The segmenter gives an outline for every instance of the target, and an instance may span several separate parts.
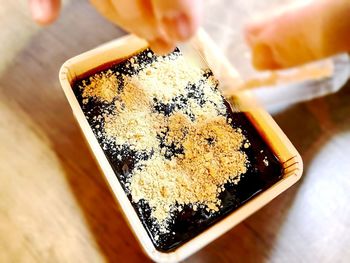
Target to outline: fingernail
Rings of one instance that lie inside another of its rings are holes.
[[[255,24],[247,24],[244,28],[244,36],[246,41],[249,45],[253,45],[254,44],[254,40],[257,38],[262,30],[259,25]]]
[[[258,36],[264,28],[262,25],[262,23],[256,22],[251,22],[247,24],[246,24],[245,28],[246,32],[247,32],[252,35],[254,36]]]
[[[274,57],[273,51],[272,51],[271,47],[266,44],[262,43],[259,43],[254,45],[252,52],[253,52],[253,64],[257,69],[261,70],[272,69],[277,69],[282,67],[277,63],[277,62]]]
[[[31,0],[30,3],[30,8],[32,15],[33,19],[37,21],[40,21],[43,16],[43,14],[42,5],[40,0]]]
[[[189,18],[185,15],[183,14],[179,14],[181,15],[170,15],[163,17],[161,21],[164,28],[167,34],[171,39],[175,40],[179,40],[181,41],[186,40],[191,37],[192,31],[191,24]]]
[[[32,15],[33,18],[36,22],[44,24],[50,21],[50,15],[52,11],[52,7],[49,1],[37,0],[31,0],[30,3],[30,8]]]

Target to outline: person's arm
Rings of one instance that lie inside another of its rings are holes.
[[[350,0],[314,0],[306,4],[286,10],[277,14],[253,22],[246,27],[245,32],[246,39],[252,50],[253,56],[253,63],[257,69],[273,69],[286,68],[323,58],[342,52],[350,51]]]
[[[200,23],[202,0],[173,0],[169,1],[159,0],[89,0],[101,14],[109,20],[127,31],[135,34],[147,40],[153,50],[159,53],[166,53],[172,51],[177,43],[189,39],[196,31]],[[60,0],[29,0],[30,9],[34,20],[41,24],[50,24],[58,17],[60,9]]]
[[[251,48],[253,56],[253,63],[257,69],[275,69],[291,67],[342,52],[350,50],[350,0],[314,0],[309,3],[286,11],[252,23],[246,27],[245,34],[247,41]],[[171,51],[178,42],[187,40],[194,34],[200,23],[202,0],[173,0],[169,1],[161,0],[89,0],[99,12],[112,22],[133,33],[149,41],[152,49],[159,53],[165,53]],[[41,24],[48,24],[55,20],[59,14],[60,0],[29,0],[33,18]]]

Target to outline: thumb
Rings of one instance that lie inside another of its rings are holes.
[[[29,0],[29,4],[31,12],[33,18],[37,23],[45,25],[45,24],[49,24],[56,20],[59,14],[61,4],[61,0]]]
[[[292,67],[315,60],[327,57],[342,52],[350,50],[350,1],[346,0],[316,0],[288,9],[265,19],[261,19],[247,25],[245,32],[246,41],[252,50],[253,56],[253,64],[258,69],[276,69]]]

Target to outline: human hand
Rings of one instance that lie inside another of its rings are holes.
[[[170,1],[160,0],[90,0],[93,6],[105,17],[110,21],[127,31],[135,34],[149,42],[151,49],[158,53],[166,53],[172,51],[178,42],[184,41],[190,38],[195,32],[200,24],[201,12],[201,0],[174,0]],[[60,9],[60,0],[29,0],[30,9],[34,20],[41,24],[50,24],[58,17]]]
[[[287,68],[330,56],[341,52],[350,51],[350,0],[314,0],[305,4],[294,7],[251,23],[245,28],[245,36],[249,45],[252,50],[254,66],[259,69],[276,69]]]

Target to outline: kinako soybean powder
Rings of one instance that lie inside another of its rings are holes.
[[[203,77],[206,72],[187,63],[182,55],[174,54],[164,57],[147,54],[154,59],[152,63],[139,63],[135,57],[130,59],[130,66],[138,70],[138,74],[117,76],[118,72],[114,73],[110,70],[95,74],[86,82],[81,85],[83,99],[83,103],[87,103],[91,99],[113,104],[113,111],[102,113],[100,117],[103,130],[101,135],[107,142],[112,141],[117,145],[128,145],[133,149],[150,153],[150,158],[138,161],[127,183],[128,190],[134,202],[145,200],[151,208],[151,215],[164,233],[167,231],[167,222],[171,220],[172,212],[176,210],[181,210],[184,205],[190,205],[195,210],[200,206],[213,213],[218,211],[221,204],[218,196],[228,182],[237,183],[241,175],[246,172],[248,162],[246,154],[239,149],[250,146],[240,129],[235,129],[229,124],[232,120],[225,117],[226,108],[222,97],[216,87],[217,83],[212,76]],[[175,108],[170,114],[154,110],[158,105],[170,103],[179,96],[185,94],[185,87],[194,83],[199,86],[203,92],[203,100],[189,99],[179,107]],[[179,150],[177,155],[169,155],[169,149]]]

